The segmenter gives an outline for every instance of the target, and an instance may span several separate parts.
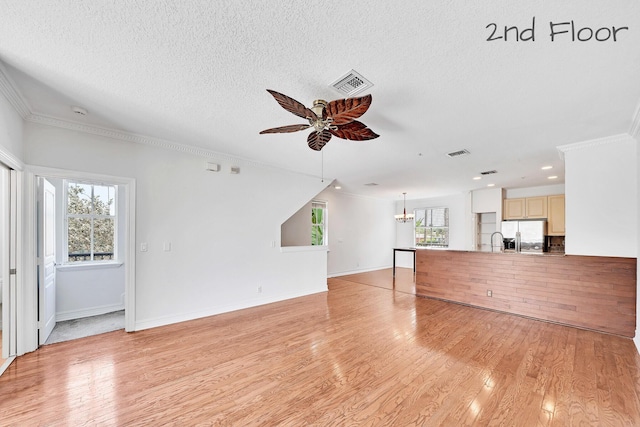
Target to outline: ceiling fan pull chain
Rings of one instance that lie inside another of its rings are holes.
[[[324,155],[322,150],[321,153],[321,182],[324,182],[324,178],[323,165],[324,161],[323,159]]]

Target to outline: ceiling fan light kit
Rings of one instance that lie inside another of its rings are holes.
[[[307,139],[308,145],[312,150],[319,151],[328,143],[332,136],[347,140],[362,141],[374,139],[379,136],[364,124],[356,120],[366,112],[371,104],[372,98],[370,94],[361,97],[341,99],[328,102],[324,100],[314,100],[312,108],[308,108],[298,101],[281,93],[268,89],[266,90],[274,97],[281,107],[297,116],[307,120],[309,124],[301,124],[289,125],[263,130],[259,134],[280,133],[289,133],[313,128]]]

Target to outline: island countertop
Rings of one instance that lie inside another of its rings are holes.
[[[603,257],[556,254],[481,252],[425,248],[416,250],[416,296],[436,298],[535,318],[548,321],[630,337],[635,335],[636,271],[636,258]]]

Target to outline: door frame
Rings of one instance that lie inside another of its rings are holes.
[[[135,332],[135,207],[135,197],[136,183],[134,178],[122,177],[69,170],[36,166],[26,166],[25,171],[25,216],[26,228],[25,237],[27,249],[25,258],[25,279],[26,287],[25,304],[20,306],[25,310],[23,318],[26,324],[22,331],[25,335],[18,340],[24,343],[24,351],[18,355],[38,349],[37,336],[38,332],[37,311],[37,258],[36,254],[37,244],[36,222],[37,218],[37,177],[50,178],[101,181],[108,182],[122,186],[125,192],[125,214],[118,224],[125,227],[125,253],[123,257],[125,272],[125,332]]]
[[[1,263],[4,270],[3,275],[3,282],[13,290],[10,300],[11,317],[14,323],[10,328],[10,355],[0,367],[0,375],[4,372],[20,352],[20,339],[19,341],[21,322],[20,317],[20,308],[24,279],[24,268],[23,257],[24,243],[22,239],[23,233],[23,174],[24,164],[16,157],[0,146],[0,162],[9,169],[9,183],[6,189],[10,193],[6,196],[11,199],[7,212],[10,210],[10,218],[6,218],[5,231],[9,234],[1,236],[4,240],[1,244],[8,250],[6,260]],[[15,268],[16,273],[12,275],[8,273],[10,268]]]

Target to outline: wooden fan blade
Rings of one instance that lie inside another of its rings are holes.
[[[326,130],[321,131],[323,132],[319,132],[313,131],[308,137],[308,145],[312,150],[319,151],[328,143],[332,136],[330,132]]]
[[[370,140],[379,137],[379,135],[375,133],[365,125],[358,121],[353,121],[343,125],[335,126],[338,128],[334,130],[330,130],[331,133],[337,137],[344,139],[358,141]]]
[[[371,104],[372,100],[372,95],[367,95],[362,97],[342,99],[329,102],[325,108],[327,117],[333,118],[333,125],[342,125],[351,122],[366,112]]]
[[[317,119],[317,115],[310,109],[306,107],[298,101],[292,98],[278,92],[271,90],[267,89],[268,92],[274,97],[281,107],[290,112],[302,118],[306,119],[310,117],[315,121]]]
[[[307,129],[311,127],[311,125],[305,124],[301,124],[299,125],[290,125],[279,127],[267,129],[260,132],[260,134],[277,133],[287,133],[299,131]]]

